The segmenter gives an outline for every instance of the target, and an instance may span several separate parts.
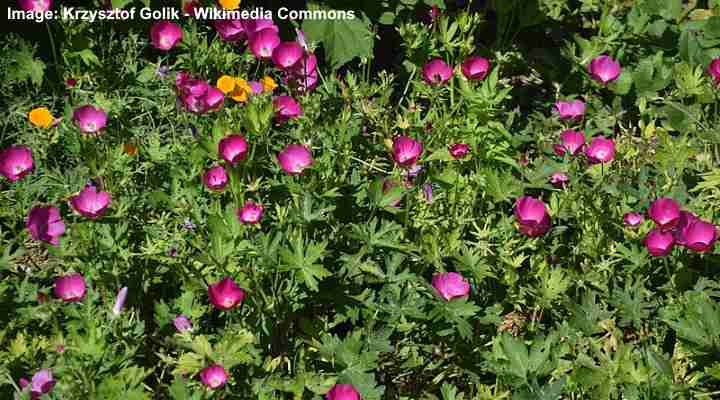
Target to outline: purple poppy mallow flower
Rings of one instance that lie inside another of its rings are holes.
[[[221,310],[226,311],[230,310],[242,302],[245,297],[245,293],[230,277],[226,277],[220,281],[208,286],[208,293],[210,301],[215,307]]]
[[[561,120],[579,120],[584,116],[586,107],[584,102],[581,100],[573,100],[571,101],[557,101],[554,105],[554,110],[558,113]]]
[[[454,272],[447,272],[445,273],[439,273],[434,275],[432,279],[432,284],[439,296],[448,301],[454,298],[468,296],[470,289],[469,283],[461,274]]]
[[[673,233],[675,240],[675,244],[683,246],[687,245],[686,239],[686,235],[688,230],[693,223],[699,219],[696,215],[690,212],[684,210],[680,210],[679,217],[674,225],[668,224],[672,228],[664,227],[660,227],[658,228],[664,231],[669,231]]]
[[[32,150],[25,146],[18,146],[14,145],[5,149],[0,152],[0,174],[12,182],[16,182],[32,172],[34,164],[32,156]]]
[[[226,171],[224,167],[219,165],[216,165],[205,172],[202,179],[205,185],[209,190],[217,192],[222,191],[229,182],[229,178]]]
[[[225,98],[225,94],[219,89],[215,87],[209,87],[205,95],[204,100],[207,111],[216,111],[220,109],[224,103]]]
[[[335,384],[325,395],[326,400],[361,400],[359,392],[355,389],[353,385],[349,384]]]
[[[660,257],[668,255],[672,250],[675,243],[673,235],[671,232],[664,232],[656,227],[648,233],[644,240],[644,244],[649,253],[653,256]]]
[[[244,224],[257,224],[261,220],[264,210],[262,205],[254,202],[255,201],[248,200],[242,208],[238,208],[236,211],[239,221]]]
[[[585,149],[585,154],[590,162],[593,164],[604,163],[612,161],[615,155],[615,144],[613,140],[601,136],[593,138],[589,145]]]
[[[626,226],[631,227],[635,227],[643,223],[644,219],[643,215],[641,213],[635,212],[628,212],[623,215],[623,221],[625,225]]]
[[[490,68],[490,64],[488,60],[482,57],[477,56],[473,56],[468,58],[462,63],[461,68],[463,74],[467,79],[472,80],[484,80],[488,73]]]
[[[30,11],[38,13],[43,12],[49,11],[52,6],[53,2],[52,0],[18,0],[18,4],[20,8],[24,11]]]
[[[264,88],[261,82],[255,81],[249,81],[247,82],[251,89],[253,95],[258,95],[263,93],[264,89]]]
[[[417,162],[423,151],[423,145],[419,142],[407,136],[400,136],[395,138],[392,145],[392,153],[394,161],[400,166],[408,168],[414,166]]]
[[[65,302],[77,302],[83,299],[86,291],[86,286],[84,278],[81,274],[78,273],[62,276],[56,278],[54,284],[54,295]]]
[[[279,33],[279,28],[272,19],[267,19],[259,18],[257,19],[253,19],[243,20],[243,26],[246,33],[249,41],[256,35],[260,33],[265,30],[269,30],[276,33]]]
[[[302,109],[300,105],[296,100],[289,96],[283,96],[277,96],[273,98],[273,106],[275,111],[275,115],[278,121],[283,122],[292,119],[296,118],[302,115]]]
[[[560,172],[556,172],[551,175],[549,180],[552,185],[558,188],[564,188],[569,182],[569,177],[564,173]]]
[[[307,43],[306,37],[304,33],[301,29],[297,28],[295,28],[296,34],[296,40],[299,45],[307,52],[309,49],[309,47]]]
[[[111,197],[110,193],[102,191],[98,192],[96,186],[88,185],[77,195],[70,197],[70,204],[75,211],[87,218],[91,219],[95,219],[103,215],[111,203]]]
[[[90,105],[85,105],[76,109],[73,114],[73,119],[81,132],[89,134],[99,134],[101,130],[106,127],[108,117],[106,112],[100,108]]]
[[[182,333],[191,329],[192,329],[192,324],[190,320],[187,316],[180,314],[181,315],[177,315],[175,319],[174,317],[173,323],[176,329],[179,333]]]
[[[451,67],[440,58],[436,58],[425,64],[422,69],[422,74],[425,81],[427,83],[434,86],[444,84],[452,77],[453,71],[452,67]]]
[[[565,155],[567,153],[570,155],[575,155],[582,150],[585,144],[585,137],[583,133],[579,131],[569,129],[562,132],[560,136],[561,144],[554,146],[555,153],[561,156]]]
[[[717,58],[712,60],[708,67],[708,72],[713,79],[716,84],[720,84],[720,58]]]
[[[668,231],[676,227],[680,221],[681,217],[681,212],[680,205],[674,200],[668,197],[662,197],[655,200],[648,209],[648,215],[654,222],[661,231]],[[687,212],[686,218],[694,217],[695,216]]]
[[[188,72],[179,72],[176,76],[175,82],[177,93],[178,104],[181,104],[186,111],[197,114],[203,114],[210,111],[215,111],[221,108],[224,103],[225,95],[221,90],[200,79],[193,79]]]
[[[112,309],[112,313],[117,316],[118,315],[120,315],[122,311],[127,298],[128,288],[129,287],[124,287],[119,290],[119,291],[116,297],[116,299]]]
[[[693,252],[708,252],[712,250],[718,238],[718,228],[713,224],[696,218],[694,221],[690,222],[686,229],[683,229],[681,234],[683,245]]]
[[[30,388],[30,398],[33,400],[38,399],[42,396],[49,393],[52,390],[56,383],[55,379],[53,377],[51,370],[47,369],[41,369],[33,375],[31,382],[29,382]]]
[[[271,57],[276,67],[285,70],[291,68],[301,60],[304,54],[304,50],[300,44],[295,41],[289,41],[285,42],[282,42],[274,49]]]
[[[288,69],[289,72],[297,77],[305,77],[311,75],[317,75],[317,56],[313,53],[304,53],[298,60],[297,62]]]
[[[226,382],[228,378],[225,369],[219,364],[214,364],[203,369],[200,373],[200,379],[202,383],[210,389],[214,390],[219,388],[223,386]]]
[[[457,160],[461,159],[466,157],[469,151],[469,146],[468,144],[460,143],[456,143],[458,144],[454,144],[449,147],[449,152],[452,157]]]
[[[514,213],[519,225],[519,230],[525,235],[529,237],[537,237],[545,234],[551,227],[551,218],[544,203],[540,200],[529,196],[524,196],[517,199],[514,209]]]
[[[248,144],[243,136],[237,134],[233,134],[227,136],[221,140],[218,145],[218,151],[220,155],[225,161],[233,166],[235,166],[246,157],[248,149]]]
[[[621,67],[618,62],[606,55],[602,55],[593,59],[588,66],[588,70],[592,77],[594,79],[600,82],[604,85],[606,85],[610,82],[616,80],[619,76],[621,72]]]
[[[293,88],[299,93],[306,93],[316,88],[318,84],[319,80],[319,75],[316,69],[308,74],[291,73],[283,78],[283,83],[287,86],[295,87]]]
[[[271,59],[274,51],[280,44],[281,40],[277,32],[272,29],[263,29],[260,31],[255,33],[249,37],[249,47],[253,54],[259,59]]]
[[[156,48],[160,50],[167,51],[178,45],[176,44],[181,41],[183,37],[183,32],[179,25],[173,22],[167,21],[159,21],[152,25],[150,30],[151,44]]]
[[[428,203],[432,203],[433,201],[433,187],[431,183],[425,183],[423,186],[423,194],[425,199]]]
[[[221,19],[213,21],[213,26],[223,41],[232,42],[236,42],[246,37],[244,25],[241,20]]]
[[[51,207],[33,207],[27,216],[26,227],[30,233],[31,237],[35,240],[43,241],[55,246],[59,245],[59,237],[63,235],[65,231],[65,225],[62,219],[58,208],[50,206]]]
[[[283,171],[290,175],[301,175],[305,169],[311,166],[314,162],[312,155],[307,146],[299,144],[290,144],[285,147],[277,156],[278,161]]]

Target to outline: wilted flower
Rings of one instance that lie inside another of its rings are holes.
[[[655,200],[651,205],[648,211],[649,217],[653,220],[660,230],[665,231],[671,230],[680,222],[681,212],[679,204],[673,199],[666,197],[662,197]],[[693,215],[688,213],[687,217],[691,216]]]
[[[571,155],[577,154],[582,148],[585,144],[585,135],[581,132],[569,129],[561,133],[560,138],[562,143],[555,146],[555,151],[557,155],[563,156],[566,151]]]
[[[640,225],[644,220],[644,218],[642,214],[635,212],[628,212],[623,215],[623,220],[625,225],[627,226],[634,227]]]
[[[520,226],[520,231],[528,237],[536,237],[545,234],[551,227],[551,219],[545,205],[542,201],[529,196],[523,196],[516,201],[514,213]]]
[[[30,233],[31,237],[35,240],[44,241],[56,246],[59,244],[59,238],[65,231],[65,225],[60,215],[59,208],[52,207],[33,207],[27,216],[26,226]]]
[[[13,145],[5,149],[0,152],[0,174],[13,182],[20,180],[31,172],[33,168],[32,150],[25,146],[17,146]]]
[[[222,386],[226,383],[227,379],[227,374],[223,367],[218,364],[214,364],[203,369],[200,373],[200,378],[203,384],[205,384],[208,388],[212,389],[216,389]]]
[[[335,384],[326,395],[326,400],[360,400],[360,396],[356,389],[350,384]]]
[[[275,111],[276,118],[280,121],[286,121],[292,118],[296,118],[302,114],[302,109],[299,103],[290,96],[277,96],[273,98],[273,104]]]
[[[90,105],[85,105],[76,109],[73,114],[73,119],[81,131],[85,133],[97,133],[107,126],[107,114],[101,108]]]
[[[602,136],[594,137],[590,144],[585,150],[585,154],[588,158],[590,162],[594,164],[599,163],[605,163],[613,160],[615,153],[615,145],[613,139],[608,139]]]
[[[231,309],[242,302],[245,296],[244,291],[229,277],[225,277],[224,279],[214,284],[209,285],[208,292],[210,301],[215,307],[226,311]]]
[[[682,231],[682,241],[685,247],[696,252],[707,252],[712,250],[718,238],[718,229],[714,224],[697,219],[689,223],[688,227]]]
[[[432,203],[433,199],[433,188],[431,183],[425,183],[423,186],[423,194],[425,198],[428,203]]]
[[[450,146],[449,151],[451,156],[455,159],[461,159],[465,157],[468,153],[469,151],[469,145],[462,143],[458,143]]]
[[[55,278],[54,288],[54,292],[56,296],[66,302],[76,302],[81,300],[85,296],[86,287],[84,279],[82,275],[77,273],[68,275]]]
[[[280,46],[281,40],[276,30],[270,29],[263,29],[249,37],[249,46],[254,55],[259,59],[269,59],[271,58],[276,47]]]
[[[462,71],[465,77],[471,80],[482,80],[486,77],[488,73],[490,68],[490,64],[488,60],[482,57],[477,56],[473,56],[466,59],[461,66]]]
[[[176,316],[176,317],[173,321],[173,323],[177,331],[181,333],[191,329],[193,327],[192,326],[191,322],[187,316],[181,314],[181,315]]]
[[[262,217],[263,213],[263,206],[252,201],[248,200],[243,207],[236,210],[238,217],[241,223],[246,224],[257,224]]]
[[[558,112],[560,119],[565,120],[571,120],[578,119],[582,118],[585,112],[585,103],[581,100],[573,100],[571,101],[557,101],[554,105],[555,110]]]
[[[18,0],[18,4],[21,9],[25,11],[42,12],[48,11],[52,7],[53,1],[51,0]]]
[[[240,135],[234,134],[225,137],[219,142],[218,149],[219,153],[224,160],[234,166],[245,158],[248,150],[248,144],[244,137]]]
[[[245,35],[244,25],[241,20],[234,20],[220,19],[214,21],[213,25],[220,36],[222,40],[229,42],[234,42],[243,39]]]
[[[119,315],[121,313],[125,303],[127,296],[128,288],[126,287],[122,287],[124,288],[121,288],[117,295],[114,305],[112,309],[112,313],[115,315]]]
[[[593,78],[605,85],[619,77],[621,70],[620,64],[611,58],[605,55],[602,55],[592,60],[588,66],[588,70]]]
[[[283,149],[277,156],[281,168],[287,173],[291,175],[301,175],[304,170],[312,165],[314,161],[311,153],[307,146],[296,144],[290,144]]]
[[[95,186],[88,185],[77,195],[70,197],[70,203],[73,209],[82,215],[91,219],[95,219],[101,216],[105,212],[111,201],[111,197],[110,193],[102,191],[98,192]]]
[[[75,79],[70,78],[65,81],[66,86],[68,86],[68,88],[72,88],[76,86],[77,84],[77,80]]]
[[[720,84],[720,58],[716,58],[710,63],[708,68],[708,72],[713,78],[715,82]]]
[[[407,136],[398,136],[393,142],[392,149],[395,162],[404,167],[412,167],[418,160],[423,151],[423,147],[421,143]]]
[[[169,67],[162,65],[158,67],[156,71],[156,76],[161,79],[167,78],[166,77],[169,71]]]
[[[569,181],[569,177],[564,173],[560,172],[555,172],[557,173],[553,173],[550,177],[550,183],[556,187],[561,188],[565,187],[566,185]]]
[[[272,55],[272,59],[276,67],[283,69],[288,69],[292,67],[300,61],[304,54],[304,51],[301,45],[294,41],[281,42],[273,51]]]
[[[171,49],[176,46],[177,43],[183,39],[183,31],[178,24],[168,21],[160,21],[153,24],[150,31],[151,43],[157,49],[166,51]]]
[[[214,191],[222,191],[228,183],[229,178],[223,166],[218,165],[213,167],[206,171],[203,177],[203,181],[205,185],[209,190]]]
[[[48,109],[45,107],[40,107],[38,108],[32,109],[28,115],[30,122],[35,126],[41,128],[48,128],[52,126],[55,120],[55,119]]]
[[[672,250],[674,243],[674,238],[672,232],[664,232],[657,228],[650,231],[647,235],[644,241],[644,244],[650,254],[657,257],[669,254]]]
[[[423,77],[426,82],[431,85],[439,85],[447,82],[452,76],[453,69],[440,58],[436,58],[429,62],[423,66],[422,71]]]
[[[434,275],[432,281],[432,285],[436,290],[439,295],[447,301],[457,297],[466,297],[469,293],[470,287],[469,283],[461,274],[454,272],[447,272],[445,273],[439,273]]]

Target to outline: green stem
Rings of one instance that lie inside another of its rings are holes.
[[[60,65],[58,61],[56,47],[52,33],[48,22],[46,22],[45,25],[48,35],[54,62],[57,76],[57,80],[62,78],[60,71]]]

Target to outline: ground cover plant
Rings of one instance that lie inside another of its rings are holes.
[[[317,2],[289,4],[224,0],[183,2],[22,0],[9,4],[13,10],[42,11],[74,7],[119,13],[130,8],[172,6],[184,12],[180,19],[149,19],[14,21],[0,45],[0,399],[464,399],[711,399],[720,397],[720,254],[716,245],[720,215],[720,3],[716,0],[557,0]],[[277,17],[286,6],[305,17],[206,20],[200,13],[212,7],[231,10],[264,7]],[[350,10],[356,18],[336,18]]]

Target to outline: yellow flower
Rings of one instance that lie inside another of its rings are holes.
[[[32,110],[28,115],[30,122],[37,127],[45,128],[49,128],[54,122],[54,118],[46,107],[40,107]]]
[[[239,8],[241,1],[242,0],[219,0],[220,5],[225,9],[228,10],[235,10]]]
[[[275,88],[279,87],[278,86],[274,80],[269,76],[266,76],[261,79],[261,83],[265,92],[272,92]]]
[[[224,75],[218,79],[216,85],[217,88],[227,95],[228,93],[232,92],[235,87],[235,78],[232,77],[227,75]]]
[[[230,97],[237,102],[247,102],[248,96],[252,93],[252,89],[247,82],[243,79],[235,78],[234,81],[234,90],[230,93]]]

